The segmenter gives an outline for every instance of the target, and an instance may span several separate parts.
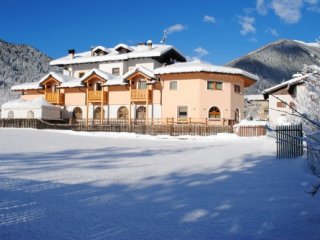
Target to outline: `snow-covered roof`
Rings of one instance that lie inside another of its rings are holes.
[[[84,52],[75,54],[73,59],[68,56],[63,57],[52,61],[50,63],[51,66],[58,65],[74,64],[87,63],[100,62],[115,61],[119,61],[137,58],[143,58],[160,57],[167,52],[171,50],[175,51],[183,58],[184,58],[182,54],[177,51],[173,46],[169,45],[153,44],[152,50],[149,50],[148,46],[144,45],[132,46],[128,46],[124,44],[120,44],[120,46],[124,46],[128,47],[127,49],[133,50],[130,52],[121,54],[115,49],[119,47],[119,43],[115,48],[107,48],[111,51],[109,54],[101,56],[92,56],[91,51]]]
[[[39,84],[39,82],[32,82],[30,83],[25,83],[18,85],[16,85],[12,87],[11,88],[12,91],[16,91],[27,90],[36,89],[34,90],[42,89],[42,88]]]
[[[126,44],[121,43],[117,45],[113,48],[116,50],[120,48],[122,48],[126,49],[131,52],[135,50],[134,49]]]
[[[59,86],[57,87],[60,88],[68,88],[79,87],[83,87],[85,86],[81,81],[80,79],[76,79],[71,81],[65,82],[64,82]]]
[[[291,79],[287,81],[283,82],[279,84],[264,90],[263,93],[263,94],[267,94],[283,88],[288,86],[298,84],[303,83],[305,78],[309,77],[311,75],[310,73],[299,77]]]
[[[46,80],[51,76],[55,79],[59,81],[60,83],[64,83],[65,82],[77,80],[76,78],[64,75],[61,73],[54,72],[50,72],[39,80],[39,84],[40,84]]]
[[[245,95],[245,96],[244,98],[249,101],[261,101],[265,100],[263,95],[261,94],[257,94],[259,95]]]
[[[5,103],[1,106],[2,110],[25,108],[32,108],[41,107],[46,106],[44,107],[61,108],[53,105],[48,102],[41,96],[41,97],[36,98],[31,100],[27,100],[20,98],[16,100],[10,101],[6,103]]]
[[[103,46],[96,46],[96,47],[92,49],[92,53],[93,52],[99,51],[97,50],[103,51],[107,53],[110,53],[111,51],[111,50]]]
[[[260,80],[259,79],[259,77],[246,71],[237,68],[233,68],[229,67],[219,66],[203,63],[199,61],[192,61],[194,62],[189,62],[177,63],[163,67],[158,68],[154,70],[154,74],[165,74],[180,73],[201,72],[223,73],[229,74],[233,74],[242,75],[256,81]]]
[[[149,69],[142,66],[138,66],[136,67],[135,67],[123,75],[123,78],[126,79],[130,76],[131,76],[136,73],[139,72],[140,72],[144,75],[150,78],[150,79],[154,79],[155,77],[155,76],[152,70]]]
[[[123,85],[127,85],[128,83],[124,80],[123,76],[116,76],[116,77],[107,81],[104,85],[104,86],[108,86]]]
[[[94,68],[92,69],[86,73],[85,74],[85,75],[80,78],[81,82],[83,81],[93,74],[95,74],[107,81],[108,80],[112,79],[116,77],[118,77],[114,75],[99,69]]]

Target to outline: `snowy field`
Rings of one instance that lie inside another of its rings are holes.
[[[313,198],[305,192],[315,180],[308,170],[305,159],[283,159],[279,160],[275,158],[275,141],[266,137],[254,138],[240,138],[233,135],[222,135],[211,137],[177,139],[164,137],[160,138],[123,134],[54,132],[42,130],[0,129],[0,240],[81,239],[141,240],[176,239],[186,240],[209,239],[311,239],[320,239],[320,196]]]

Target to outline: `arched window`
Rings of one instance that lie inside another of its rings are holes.
[[[209,111],[209,119],[220,119],[221,117],[221,113],[218,107],[211,107]]]
[[[76,107],[75,109],[74,107],[73,114],[74,115],[72,115],[74,119],[82,119],[82,109],[78,107]]]
[[[125,107],[123,106],[119,108],[118,111],[117,115],[117,119],[124,120],[128,119],[128,109]]]
[[[97,107],[96,109],[95,107],[94,114],[94,119],[101,119],[101,107]],[[104,109],[102,114],[104,115]]]
[[[236,123],[239,123],[240,119],[239,109],[236,109],[235,112],[235,119],[234,119]]]
[[[27,118],[29,119],[33,119],[34,117],[34,112],[30,110],[30,111],[27,112]]]
[[[146,115],[146,107],[142,106],[141,106],[137,108],[136,113],[136,119],[142,120],[145,119]]]
[[[8,114],[8,118],[12,119],[13,117],[14,119],[14,112],[13,111],[9,111]]]

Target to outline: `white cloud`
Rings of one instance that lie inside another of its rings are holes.
[[[271,4],[272,9],[274,10],[276,15],[280,17],[283,21],[290,24],[299,22],[299,21],[301,17],[301,10],[303,6],[303,0],[273,0]]]
[[[268,28],[266,31],[266,33],[270,33],[272,35],[277,37],[278,35],[279,37],[279,34],[277,30],[273,28]]]
[[[210,54],[209,53],[206,49],[205,49],[200,46],[197,48],[193,50],[198,54],[198,57],[202,57]]]
[[[265,2],[265,0],[257,0],[256,5],[257,12],[261,15],[267,15],[268,13],[268,8]]]
[[[181,24],[176,24],[174,25],[173,25],[169,27],[166,29],[166,33],[169,35],[173,33],[182,31],[188,28],[186,27],[188,26],[185,26]]]
[[[215,17],[211,16],[205,15],[203,19],[204,22],[211,23],[216,23],[216,21]]]
[[[250,33],[255,33],[256,31],[256,29],[254,25],[255,21],[255,18],[253,17],[244,16],[240,16],[239,19],[239,24],[241,25],[241,29],[240,34],[244,36]]]
[[[319,1],[320,0],[305,0],[306,3],[313,5],[317,5]]]

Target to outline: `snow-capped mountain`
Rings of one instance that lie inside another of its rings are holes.
[[[34,81],[40,79],[44,75],[49,72],[53,68],[49,67],[49,63],[52,59],[45,54],[38,50],[32,47],[27,45],[17,44],[13,44],[0,40],[0,105],[10,99],[15,97],[13,93],[9,90],[12,85],[21,83]],[[55,71],[59,71],[59,68],[54,68]]]
[[[273,42],[257,50],[230,62],[227,66],[236,67],[248,71],[257,75],[261,78],[261,81],[248,89],[248,93],[258,93],[262,90],[282,82],[282,81],[291,79],[292,75],[302,70],[304,65],[316,65],[320,66],[320,45],[317,43],[307,43],[295,40],[284,40],[286,39]]]

